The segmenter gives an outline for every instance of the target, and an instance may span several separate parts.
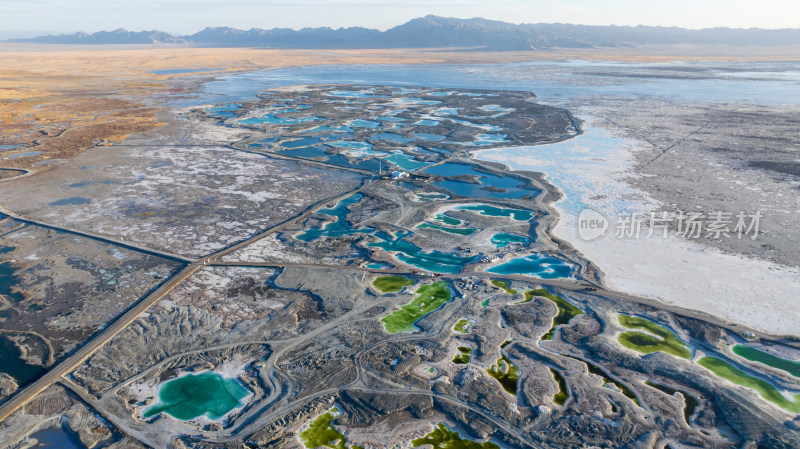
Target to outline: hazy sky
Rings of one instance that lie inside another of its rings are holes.
[[[122,27],[131,30],[154,29],[175,33],[190,34],[208,26],[230,26],[244,29],[281,27],[358,26],[386,29],[416,17],[431,14],[464,18],[477,17],[521,23],[555,22],[597,25],[673,25],[691,28],[726,26],[733,27],[800,28],[800,0],[561,0],[557,1],[545,0],[360,0],[340,1],[316,0],[0,0],[0,33],[19,30],[43,30],[64,32],[110,30]]]

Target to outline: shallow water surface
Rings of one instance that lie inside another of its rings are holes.
[[[21,356],[22,355],[18,348],[9,340],[5,334],[0,334],[0,371],[12,377],[17,383],[21,387],[25,386],[42,375],[47,370],[42,366],[29,364],[24,361]]]
[[[62,449],[86,449],[76,439],[62,429],[58,428],[47,428],[33,433],[30,437],[36,440],[37,444],[31,447],[35,449],[41,448]]]
[[[477,198],[518,199],[530,195],[538,195],[541,191],[537,189],[524,187],[526,182],[516,178],[500,176],[476,170],[473,165],[460,163],[447,162],[427,168],[425,172],[441,176],[448,177],[468,175],[477,177],[480,184],[451,179],[435,182],[434,185],[448,190],[459,196]]]
[[[243,405],[240,401],[249,395],[248,391],[235,379],[225,377],[213,372],[207,372],[200,374],[190,374],[168,381],[161,385],[158,396],[159,402],[144,411],[143,416],[147,418],[163,412],[180,420],[190,420],[201,416],[205,416],[213,420],[220,419],[232,410]]]
[[[402,240],[412,233],[400,233],[396,239],[387,234],[382,232],[378,232],[374,235],[383,241],[366,244],[370,247],[376,247],[388,252],[395,253],[395,257],[407,264],[429,271],[439,273],[456,273],[461,272],[466,265],[475,261],[478,256],[464,257],[453,254],[444,253],[437,251],[425,252],[417,246],[409,242]]]
[[[530,275],[545,279],[569,278],[573,271],[573,267],[560,259],[550,256],[539,254],[534,254],[527,256],[513,259],[508,262],[498,265],[487,270],[489,272],[503,275],[520,274]]]
[[[321,237],[340,237],[350,235],[357,233],[370,233],[374,230],[371,228],[365,228],[353,229],[348,222],[346,217],[349,212],[348,206],[358,203],[364,195],[356,194],[339,201],[333,208],[328,208],[320,209],[317,214],[325,215],[336,218],[336,221],[330,222],[319,228],[312,228],[294,237],[298,240],[308,242],[315,240]]]
[[[511,244],[523,244],[523,245],[528,243],[528,239],[522,236],[506,233],[500,233],[494,234],[491,238],[491,242],[498,248],[502,248]]]

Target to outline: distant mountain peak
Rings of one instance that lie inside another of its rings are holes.
[[[558,47],[576,48],[609,47],[653,44],[764,45],[784,45],[800,43],[800,29],[773,30],[720,28],[697,30],[689,30],[676,27],[624,26],[596,26],[561,24],[515,24],[481,18],[463,19],[426,14],[383,32],[362,27],[334,28],[324,27],[295,29],[283,28],[243,30],[229,27],[207,27],[191,35],[179,36],[156,30],[133,32],[121,28],[111,31],[43,36],[30,39],[19,39],[14,41],[55,44],[146,44],[187,43],[222,46],[258,46],[278,48],[394,48],[470,47],[489,51],[528,50]]]

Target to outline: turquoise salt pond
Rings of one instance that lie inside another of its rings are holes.
[[[573,267],[560,259],[550,256],[539,254],[534,254],[524,257],[513,259],[508,262],[502,264],[491,268],[487,272],[504,275],[521,274],[535,276],[544,279],[549,279],[566,278],[570,277],[573,271]]]
[[[506,233],[500,233],[494,234],[491,238],[491,242],[498,248],[502,248],[510,244],[523,244],[523,245],[528,243],[528,239],[522,236]]]
[[[346,124],[352,128],[362,128],[375,129],[379,127],[381,123],[367,120],[358,119],[350,121]]]
[[[25,386],[37,378],[46,371],[43,366],[27,364],[21,351],[9,338],[10,334],[0,334],[0,371],[14,378],[19,386]],[[0,294],[6,300],[18,303],[25,300],[25,296],[13,288],[21,281],[16,274],[19,269],[10,262],[0,262]],[[14,247],[0,246],[0,254],[12,251]],[[0,317],[8,317],[8,311],[0,311]]]
[[[247,397],[249,393],[236,379],[224,377],[214,372],[206,372],[201,374],[188,374],[166,382],[159,389],[158,397],[159,402],[143,411],[143,417],[148,418],[163,412],[175,418],[185,421],[204,416],[213,420],[218,420],[231,411],[242,406],[241,400]]]
[[[456,273],[461,272],[466,265],[475,261],[478,256],[470,257],[463,257],[452,254],[444,253],[437,251],[423,252],[422,249],[411,243],[403,240],[407,236],[411,235],[411,232],[402,232],[395,238],[383,232],[378,232],[374,235],[383,241],[367,244],[368,247],[376,247],[388,252],[395,253],[395,257],[399,260],[410,265],[429,271],[439,273]]]
[[[401,152],[397,151],[388,156],[384,157],[383,159],[394,164],[399,168],[403,170],[411,171],[415,171],[428,166],[430,163],[420,161],[411,156],[405,154]]]
[[[281,146],[288,149],[304,147],[315,145],[320,143],[324,140],[322,137],[302,137],[298,139],[289,140],[281,142]]]
[[[456,226],[460,225],[463,221],[459,219],[452,217],[449,216],[445,214],[438,214],[434,217],[434,221],[440,222],[451,226]]]
[[[326,93],[327,96],[331,96],[345,98],[374,98],[379,96],[373,95],[374,91],[370,89],[366,90],[360,91],[342,90],[333,91]]]
[[[276,117],[274,113],[272,114],[266,114],[261,117],[255,117],[239,120],[239,123],[244,124],[273,124],[290,125],[303,123],[316,121],[321,119],[320,117],[312,116],[297,118],[282,118]]]
[[[308,242],[315,240],[321,237],[338,237],[350,235],[357,233],[371,233],[374,229],[368,228],[353,229],[347,221],[346,217],[349,211],[348,206],[358,203],[364,195],[356,194],[339,201],[333,208],[327,208],[321,209],[316,213],[337,218],[336,221],[327,223],[321,228],[312,228],[296,236],[297,240]]]
[[[305,147],[294,149],[288,149],[280,150],[280,153],[286,155],[295,157],[310,158],[323,158],[328,159],[330,156],[326,151],[324,147],[318,146],[313,146],[311,147]]]

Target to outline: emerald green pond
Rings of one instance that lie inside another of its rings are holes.
[[[451,430],[441,423],[430,433],[421,438],[412,440],[412,447],[425,446],[429,446],[438,449],[500,449],[500,446],[490,441],[484,443],[480,443],[461,438],[458,432]]]
[[[468,333],[468,330],[471,324],[472,324],[469,320],[465,319],[460,319],[456,324],[454,327],[454,331],[461,333]]]
[[[791,400],[786,397],[773,385],[766,381],[746,373],[735,366],[721,359],[707,356],[700,359],[697,363],[711,371],[718,376],[731,382],[752,389],[756,391],[765,399],[776,404],[787,411],[800,414],[800,394],[793,394]]]
[[[304,446],[309,449],[326,447],[336,449],[347,449],[347,439],[333,424],[333,420],[339,417],[342,414],[335,408],[316,418],[314,421],[310,422],[307,428],[298,434]],[[359,446],[349,446],[353,449],[359,448]]]
[[[189,374],[166,382],[160,388],[158,396],[159,402],[144,411],[143,416],[147,418],[163,412],[177,419],[185,421],[204,416],[214,420],[220,419],[232,410],[243,405],[240,401],[250,394],[236,379],[224,377],[214,372],[206,372],[197,375]]]
[[[800,377],[800,362],[782,358],[758,349],[743,345],[736,345],[731,349],[734,353],[748,360],[761,363],[771,367],[785,371],[795,377]]]
[[[460,346],[457,348],[459,352],[453,360],[453,364],[468,364],[470,361],[472,352],[472,348],[465,346]]]
[[[554,379],[557,383],[559,388],[559,392],[555,394],[553,399],[554,403],[560,406],[563,406],[569,396],[567,387],[566,382],[563,376],[556,369],[550,368],[551,373]]]
[[[519,369],[503,354],[501,354],[501,358],[497,360],[495,364],[488,368],[487,372],[499,382],[505,391],[515,396],[517,395],[517,386],[519,378]]]
[[[400,307],[399,310],[395,311],[381,319],[387,333],[392,334],[402,332],[414,332],[418,330],[414,323],[429,314],[437,310],[446,303],[452,300],[453,293],[444,281],[421,286],[417,289],[417,297],[409,303]]]
[[[625,347],[636,351],[645,354],[661,351],[681,358],[691,359],[692,353],[688,345],[679,339],[676,335],[666,328],[646,319],[638,317],[619,314],[618,317],[620,323],[625,327],[631,329],[643,329],[651,334],[634,331],[630,331],[622,332],[618,337],[619,342]]]

